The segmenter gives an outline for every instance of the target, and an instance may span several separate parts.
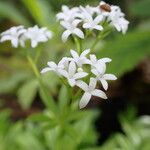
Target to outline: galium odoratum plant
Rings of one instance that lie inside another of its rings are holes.
[[[58,64],[51,61],[47,63],[48,67],[44,68],[40,73],[45,73],[49,71],[53,71],[64,81],[68,81],[68,84],[73,88],[77,87],[83,90],[84,92],[79,103],[79,108],[83,108],[87,105],[93,95],[103,99],[107,99],[105,92],[97,88],[97,85],[101,83],[105,91],[108,89],[108,84],[107,80],[115,80],[117,79],[115,75],[106,73],[106,67],[107,63],[111,62],[111,58],[105,58],[97,59],[95,54],[91,53],[99,40],[101,34],[105,28],[116,28],[116,30],[120,32],[120,31],[124,34],[127,30],[129,22],[124,18],[124,14],[118,6],[110,5],[102,1],[97,7],[93,7],[89,6],[83,7],[82,6],[78,7],[71,8],[71,9],[66,6],[62,6],[62,12],[58,13],[56,16],[60,23],[65,29],[62,35],[62,41],[66,42],[68,40],[69,36],[73,37],[76,44],[77,48],[76,50],[70,50],[71,57],[65,57],[60,60]],[[98,33],[96,40],[91,48],[85,50],[81,49],[81,43],[80,39],[86,39],[85,33],[93,33],[96,29]],[[87,65],[89,67],[87,70]]]
[[[46,68],[42,69],[41,73],[45,73],[51,71],[55,72],[60,78],[62,82],[68,89],[70,92],[70,87],[72,92],[71,96],[76,98],[76,100],[80,99],[79,106],[80,108],[84,108],[88,103],[93,96],[99,97],[103,99],[107,99],[105,92],[97,88],[101,84],[104,90],[108,90],[108,80],[115,80],[117,79],[115,75],[106,73],[107,63],[111,62],[111,58],[97,58],[93,52],[95,47],[100,39],[104,38],[114,28],[118,31],[125,34],[128,28],[129,22],[124,18],[125,14],[121,11],[120,7],[114,5],[110,5],[102,1],[101,1],[98,6],[90,6],[88,5],[84,7],[82,6],[71,8],[66,6],[62,6],[62,11],[55,16],[65,30],[62,34],[62,41],[65,42],[70,39],[68,37],[73,37],[76,46],[76,50],[70,50],[70,57],[63,57],[57,64],[53,61],[49,61]],[[31,47],[35,48],[39,42],[45,42],[52,37],[52,32],[44,28],[40,28],[36,26],[26,29],[22,25],[17,27],[13,27],[6,31],[2,33],[0,41],[2,42],[10,40],[12,44],[12,46],[16,47],[20,46],[25,47],[25,40],[31,40]],[[87,36],[91,36],[94,34],[95,36],[95,40],[91,47],[89,47],[85,50],[82,49],[82,40],[86,40]],[[41,79],[41,76],[34,61],[33,61],[31,57],[28,57],[29,63],[30,61],[32,67],[35,74],[39,80],[42,88],[44,87]],[[46,97],[45,103],[50,103],[47,101],[51,101],[51,105],[55,104],[50,100],[44,88],[42,91]]]

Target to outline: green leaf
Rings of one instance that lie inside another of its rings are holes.
[[[124,36],[119,36],[116,38],[110,41],[107,41],[103,48],[98,52],[98,58],[107,57],[111,58],[112,60],[112,61],[108,67],[108,72],[116,74],[118,76],[120,76],[127,72],[131,71],[140,61],[150,54],[150,41],[149,43],[150,36],[150,32],[143,32],[135,31],[128,34]]]
[[[149,17],[150,15],[149,7],[150,5],[150,0],[139,0],[141,1],[136,1],[131,4],[130,6],[130,10],[133,15],[141,17]]]
[[[12,3],[4,2],[1,1],[0,4],[0,17],[8,18],[8,19],[12,20],[12,21],[17,23],[20,24],[29,25],[29,21],[27,20],[23,14],[21,14],[21,12],[15,7],[14,7]]]
[[[10,77],[4,78],[6,79],[1,79],[0,82],[1,83],[0,86],[0,93],[3,93],[14,92],[14,90],[16,90],[19,84],[23,81],[27,79],[30,75],[24,72],[18,72],[17,74],[17,72]]]
[[[18,91],[18,95],[19,101],[21,105],[24,109],[28,109],[32,103],[36,95],[38,86],[38,81],[35,79],[31,79],[33,80],[30,80],[23,85]]]
[[[52,12],[50,10],[50,5],[45,1],[47,0],[22,0],[22,1],[25,6],[29,11],[36,22],[42,26],[48,26],[49,28],[51,21],[52,23],[53,18],[52,17]]]
[[[58,99],[59,101],[59,106],[60,108],[64,108],[64,106],[66,106],[68,102],[69,99],[67,87],[64,85],[62,85],[61,90],[60,90]]]

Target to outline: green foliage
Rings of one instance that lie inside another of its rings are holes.
[[[27,81],[20,87],[18,91],[18,95],[19,101],[22,107],[22,108],[27,109],[29,108],[35,98],[36,94],[37,94],[38,86],[38,81],[36,79],[32,79],[32,80]]]
[[[150,15],[149,7],[150,5],[150,1],[148,0],[138,0],[140,1],[136,1],[131,4],[130,9],[132,14],[139,17],[149,17]]]
[[[45,111],[45,113],[38,114],[31,116],[28,120],[23,122],[9,123],[9,113],[4,111],[2,111],[0,117],[0,146],[1,150],[13,150],[17,149],[24,150],[29,150],[33,149],[42,150],[49,150],[53,149],[58,150],[62,149],[63,150],[73,150],[80,149],[91,146],[96,144],[95,142],[97,137],[94,130],[93,123],[94,120],[97,115],[97,112],[90,111],[80,112],[81,114],[82,112],[82,117],[76,118],[76,120],[72,121],[68,120],[66,116],[66,118],[62,124],[58,123],[60,122],[59,118],[53,117],[50,115],[49,111]],[[75,113],[68,114],[68,117],[71,118],[76,114],[76,111],[71,110]],[[56,123],[54,125],[54,121],[55,119]],[[5,131],[5,134],[2,133]]]
[[[29,22],[21,12],[14,6],[13,5],[13,4],[6,2],[4,2],[0,1],[0,17],[6,18],[10,19],[10,20],[15,22],[19,24],[29,25]]]
[[[25,72],[14,72],[16,73],[11,75],[13,76],[6,78],[0,80],[1,84],[0,85],[0,92],[1,94],[4,93],[2,94],[7,93],[16,92],[14,91],[18,89],[17,88],[20,84],[20,83],[24,81],[28,78],[29,78],[30,74],[29,74]]]
[[[118,133],[114,134],[111,138],[106,141],[105,144],[98,150],[105,150],[109,149],[114,150],[118,149],[121,150],[138,150],[136,149],[145,150],[149,150],[150,148],[150,142],[149,144],[150,136],[150,116],[144,116],[140,117],[137,119],[135,119],[135,114],[136,114],[134,109],[128,109],[127,113],[123,113],[119,115],[121,126],[122,124],[123,133]]]
[[[112,61],[109,67],[108,68],[108,72],[113,72],[118,76],[120,76],[127,72],[132,70],[140,61],[150,54],[150,41],[149,43],[150,36],[150,32],[148,31],[142,31],[144,32],[138,31],[127,33],[126,36],[119,36],[111,40],[107,41],[107,43],[104,43],[104,46],[98,52],[97,51],[99,59],[101,57],[108,57],[112,59]]]
[[[50,9],[50,5],[44,0],[22,0],[22,1],[24,5],[29,11],[32,16],[37,23],[42,26],[48,26],[48,27],[50,26],[53,19],[52,11]]]

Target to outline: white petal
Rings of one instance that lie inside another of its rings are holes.
[[[106,70],[106,64],[104,63],[97,63],[94,67],[96,68],[99,74],[104,74]]]
[[[51,61],[46,64],[51,68],[56,68],[57,66],[55,62]]]
[[[3,42],[9,40],[11,40],[13,38],[9,35],[5,35],[1,37],[0,41]]]
[[[91,92],[93,96],[102,97],[100,98],[107,99],[107,96],[106,95],[103,91],[96,89],[95,90]]]
[[[92,62],[96,62],[97,60],[96,56],[93,54],[91,54],[90,57],[90,59]]]
[[[101,15],[97,16],[94,20],[94,23],[97,24],[98,24],[103,20],[103,16]]]
[[[97,26],[94,26],[94,29],[101,31],[103,30],[103,27],[99,25],[95,25]]]
[[[61,21],[60,24],[66,29],[70,29],[71,28],[71,24],[70,23],[65,21]]]
[[[75,74],[76,70],[76,65],[74,61],[71,61],[69,65],[68,72],[70,77],[71,77]]]
[[[58,72],[58,73],[66,78],[69,78],[68,73],[66,70],[59,69]]]
[[[88,29],[92,28],[91,27],[91,24],[87,23],[84,23],[83,26],[83,28]]]
[[[117,78],[115,75],[111,74],[104,74],[103,77],[105,80],[116,80]]]
[[[78,53],[76,51],[72,50],[70,50],[70,52],[72,56],[74,59],[78,59],[79,57]]]
[[[101,82],[104,89],[107,90],[108,88],[108,84],[106,80],[104,79],[100,79]]]
[[[81,60],[82,65],[83,64],[87,64],[91,65],[91,61],[89,59],[85,58]]]
[[[81,21],[80,19],[75,19],[72,23],[72,25],[76,27]]]
[[[74,75],[74,79],[80,79],[88,75],[88,73],[84,72],[79,72]]]
[[[12,39],[11,44],[12,42],[12,44],[15,48],[18,47],[18,40],[19,39],[16,38]]]
[[[83,90],[86,91],[88,90],[88,86],[84,81],[78,80],[76,83],[77,86]]]
[[[75,86],[75,82],[76,83],[74,79],[68,79],[69,84],[71,87]]]
[[[109,58],[101,58],[103,59],[99,59],[98,62],[103,63],[111,62],[112,60]]]
[[[66,42],[71,33],[69,30],[67,30],[63,32],[62,37],[62,41],[65,42]]]
[[[77,29],[74,29],[73,33],[75,34],[79,37],[83,39],[84,39],[84,34],[80,29],[76,28]]]
[[[47,67],[43,69],[42,69],[41,73],[45,73],[52,70],[51,68]]]
[[[87,49],[83,51],[80,56],[83,57],[85,57],[90,51],[90,49]]]
[[[89,88],[90,90],[94,90],[96,86],[97,82],[98,81],[94,78],[90,78]]]
[[[91,98],[91,94],[87,92],[85,92],[82,97],[79,103],[79,105],[80,109],[84,108],[89,102]]]
[[[31,47],[34,48],[37,46],[38,42],[34,40],[32,40],[31,43]]]
[[[99,76],[99,74],[97,70],[96,69],[92,69],[91,71],[94,75]]]

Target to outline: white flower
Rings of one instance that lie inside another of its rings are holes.
[[[45,69],[42,69],[41,73],[45,73],[49,71],[53,71],[58,75],[60,76],[62,71],[64,68],[64,66],[61,61],[58,63],[58,65],[55,63],[51,61],[47,63],[48,67],[44,68]]]
[[[25,40],[30,39],[31,41],[31,45],[34,49],[38,44],[40,42],[44,42],[48,41],[48,39],[52,37],[52,32],[48,30],[46,29],[48,28],[39,28],[37,25],[33,27],[27,29],[27,31],[24,35],[24,39],[27,39]]]
[[[85,64],[90,64],[90,60],[86,58],[86,56],[90,51],[90,49],[87,49],[83,51],[79,57],[79,55],[76,51],[72,50],[70,52],[73,58],[72,60],[75,62],[77,62],[75,63],[79,66],[78,67],[82,68],[82,65]]]
[[[98,16],[94,19],[93,20],[92,16],[89,15],[88,19],[87,17],[86,23],[83,24],[83,28],[88,29],[92,29],[90,30],[95,29],[101,31],[103,30],[103,27],[100,25],[98,24],[103,20],[103,16],[100,15]]]
[[[77,81],[76,85],[81,88],[81,89],[85,91],[85,92],[82,97],[79,104],[80,109],[85,107],[89,102],[92,96],[95,96],[100,97],[104,99],[108,99],[107,98],[106,94],[102,91],[98,89],[95,89],[97,82],[98,81],[94,78],[90,78],[90,82],[88,86],[85,82],[81,81]]]
[[[70,86],[73,86],[71,87],[75,86],[76,83],[78,79],[80,79],[88,75],[88,73],[84,72],[78,72],[76,73],[77,70],[76,65],[74,61],[72,61],[69,63],[68,70],[68,71],[65,70],[61,71],[61,75],[63,75],[66,79],[67,77],[68,83],[69,81]]]
[[[82,10],[82,15],[83,17],[82,18],[85,23],[83,24],[83,28],[87,29],[91,29],[92,31],[92,29],[101,30],[99,31],[103,30],[103,27],[100,25],[98,24],[103,20],[103,16],[101,15],[96,16],[94,20],[91,13],[91,9],[89,7],[88,9],[81,6],[80,5],[80,9]]]
[[[26,28],[25,30],[23,26],[18,26],[16,27],[12,27],[6,31],[1,34],[1,37],[0,42],[9,41],[10,40],[13,47],[18,47],[18,45],[24,42],[25,41],[21,41],[20,37],[26,32]]]
[[[124,17],[124,13],[122,13],[120,8],[117,6],[111,6],[111,11],[108,17],[108,18],[111,22],[111,25],[115,27],[119,33],[121,30],[123,34],[125,34],[128,28],[129,21],[127,21]]]
[[[123,34],[125,34],[128,28],[129,21],[125,20],[127,19],[122,18],[118,18],[118,19],[115,20],[115,18],[111,23],[117,30],[117,31],[121,32],[121,30]]]
[[[95,68],[95,69],[99,70],[100,73],[104,72],[106,69],[106,63],[112,62],[111,61],[111,59],[109,58],[104,58],[97,60],[96,56],[93,54],[90,55],[91,65],[91,69]]]
[[[82,21],[78,19],[76,19],[71,23],[64,21],[62,21],[60,22],[62,26],[67,30],[63,32],[62,37],[62,39],[65,43],[67,41],[68,37],[72,34],[74,34],[78,36],[78,37],[83,39],[84,38],[84,34],[78,27],[77,29],[78,24]]]
[[[107,80],[116,80],[117,78],[115,75],[111,74],[105,74],[106,69],[103,69],[103,72],[98,72],[100,71],[96,69],[92,69],[91,71],[95,76],[96,74],[97,80],[99,80],[100,81],[104,89],[107,90],[108,89],[108,85]]]
[[[75,7],[71,9],[70,10],[67,6],[63,5],[62,8],[62,12],[58,13],[56,16],[58,20],[63,20],[68,22],[72,22],[79,14],[79,8]]]

